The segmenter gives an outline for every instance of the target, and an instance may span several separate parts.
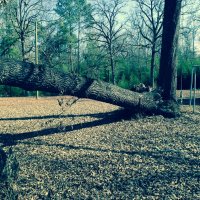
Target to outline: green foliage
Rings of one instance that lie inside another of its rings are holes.
[[[1,27],[0,32],[0,56],[4,56],[4,57],[8,56],[8,55],[12,57],[16,57],[16,58],[20,55],[20,51],[17,45],[18,39],[18,37],[14,28],[13,27],[12,23],[9,17],[8,10],[8,5],[3,11],[1,15],[1,18],[3,26]]]
[[[88,23],[90,19],[91,12],[91,8],[90,4],[87,3],[86,0],[67,0],[69,1],[63,0],[58,0],[57,5],[56,3],[56,8],[55,10],[58,15],[61,16],[69,29],[71,28],[73,29],[76,27],[79,20],[83,21],[84,23]]]
[[[32,97],[36,96],[36,91],[26,91],[22,89],[17,87],[13,87],[4,85],[0,85],[0,97],[15,97],[28,96],[32,96]],[[53,96],[57,94],[46,92],[40,91],[39,94],[41,96]]]
[[[81,67],[81,74],[93,78],[100,79],[105,81],[109,81],[109,74],[108,63],[106,58],[106,54],[98,47],[98,43],[95,41],[89,41],[87,44],[86,49],[83,54],[83,61]]]
[[[57,40],[56,44],[59,44],[59,56],[56,58],[61,62],[57,62],[60,64],[64,63],[68,65],[70,71],[71,71],[75,72],[80,71],[80,64],[78,60],[79,59],[80,61],[80,53],[78,56],[78,52],[80,52],[81,35],[82,35],[84,29],[88,26],[90,22],[91,10],[90,4],[87,4],[85,0],[71,0],[67,1],[63,0],[58,0],[55,11],[61,18],[60,22],[57,25],[57,32],[54,36],[54,41]],[[50,45],[51,47],[51,42]]]
[[[149,83],[149,70],[148,66],[141,66],[141,63],[136,60],[132,59],[134,60],[125,59],[122,57],[117,59],[119,60],[118,61],[116,69],[116,81],[119,86],[128,89],[132,89],[134,85],[138,85],[139,83],[143,83],[146,85],[150,84]]]
[[[134,85],[137,85],[141,82],[138,77],[137,74],[131,73],[130,78],[130,79],[129,83],[130,81],[129,86],[130,84],[130,89],[133,88]]]
[[[123,74],[119,82],[118,83],[119,86],[123,88],[129,88],[129,82],[126,77],[125,74]]]
[[[16,87],[6,86],[0,85],[0,96],[23,96],[24,92],[25,91],[20,88]]]

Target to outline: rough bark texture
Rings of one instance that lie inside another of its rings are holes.
[[[1,180],[2,173],[6,163],[6,154],[5,153],[1,148],[0,146],[0,178]]]
[[[155,64],[155,58],[156,52],[155,45],[154,43],[152,47],[151,60],[151,66],[150,75],[150,79],[151,87],[154,88],[154,82],[155,76],[154,78]]]
[[[160,68],[159,72],[158,85],[163,91],[163,92],[162,96],[164,100],[172,101],[176,101],[176,85],[177,87],[176,80],[177,75],[176,64],[176,58],[178,42],[179,26],[179,21],[180,17],[181,7],[182,0],[165,0],[164,14],[163,25],[162,46],[161,53]]]
[[[130,110],[134,112],[141,112],[151,114],[161,114],[167,116],[173,116],[175,114],[164,111],[160,108],[161,100],[159,94],[154,92],[140,93],[129,91],[108,83],[79,76],[75,74],[71,73],[65,74],[67,73],[60,72],[46,66],[42,65],[35,65],[32,63],[10,60],[0,60],[0,84],[20,87],[27,90],[38,90],[57,93],[59,94],[76,96],[80,98],[88,98],[105,102],[117,105],[125,108]]]

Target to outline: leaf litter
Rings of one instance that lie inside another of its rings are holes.
[[[200,163],[199,157],[200,137],[200,107],[196,106],[196,112],[192,114],[192,108],[188,106],[181,106],[182,114],[180,118],[172,119],[165,118],[161,116],[153,116],[141,118],[127,119],[125,120],[120,116],[119,107],[108,104],[86,99],[75,99],[65,96],[61,105],[59,104],[58,97],[41,98],[37,100],[33,98],[1,98],[0,101],[0,134],[1,142],[5,151],[7,151],[11,145],[20,166],[19,176],[16,181],[15,190],[18,194],[18,199],[139,199],[200,199],[200,173],[199,169]],[[74,101],[70,106],[65,104]]]

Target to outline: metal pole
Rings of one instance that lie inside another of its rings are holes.
[[[196,68],[194,71],[194,88],[193,101],[193,114],[195,111],[195,107],[196,101],[195,103],[196,99]]]
[[[38,33],[37,24],[37,20],[35,23],[35,64],[38,64]],[[36,91],[36,99],[38,99],[39,93],[39,91]]]
[[[193,86],[192,88],[193,84],[193,74],[194,68],[192,68],[191,78],[190,91],[190,107],[192,103],[192,92]]]

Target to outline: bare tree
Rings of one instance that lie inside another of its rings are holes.
[[[99,42],[100,46],[106,50],[108,56],[109,64],[111,68],[111,79],[113,84],[115,84],[115,61],[116,63],[115,57],[117,53],[118,52],[119,52],[123,45],[124,40],[123,35],[123,28],[124,24],[123,22],[119,22],[119,16],[122,15],[122,10],[124,6],[124,1],[120,0],[108,0],[110,1],[102,0],[97,0],[94,5],[93,20],[93,33],[91,33],[91,39],[93,39]]]
[[[195,16],[190,16],[186,18],[182,24],[180,31],[180,42],[179,42],[181,46],[181,50],[180,50],[185,61],[190,61],[192,66],[192,64],[194,61],[196,54],[196,49],[195,44],[197,35],[200,27],[199,25],[193,17]],[[182,17],[183,19],[183,16]]]
[[[37,1],[31,0],[11,0],[7,5],[7,9],[10,19],[15,30],[19,38],[21,46],[21,51],[22,59],[25,60],[27,59],[26,56],[32,49],[32,44],[29,48],[25,46],[26,44],[26,39],[33,30],[34,30],[32,26],[32,28],[30,28],[34,23],[36,19],[39,15],[41,11],[42,7],[42,0],[35,0]]]
[[[182,50],[184,50],[184,56],[186,60],[190,59],[193,63],[195,56],[195,51],[196,51],[195,47],[195,43],[197,35],[199,31],[200,26],[198,20],[200,16],[200,13],[199,6],[196,2],[195,0],[183,0],[182,7],[182,13],[180,21],[180,45],[182,45]],[[192,56],[191,54],[192,52]]]
[[[134,23],[134,28],[136,27],[143,38],[146,42],[139,45],[151,49],[151,61],[150,78],[150,82],[152,87],[154,87],[154,82],[155,58],[156,54],[160,49],[161,45],[160,40],[161,42],[162,30],[163,12],[163,8],[164,4],[163,0],[135,0],[135,3],[136,1],[138,7],[136,11],[135,15],[132,20],[135,20],[131,23]]]

